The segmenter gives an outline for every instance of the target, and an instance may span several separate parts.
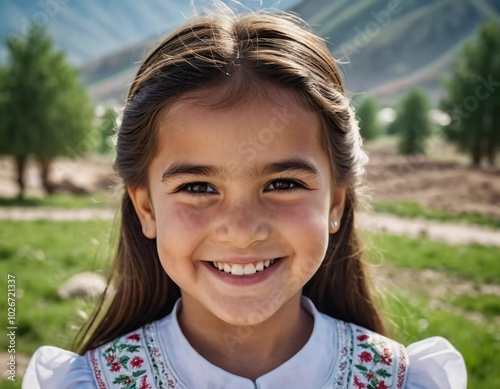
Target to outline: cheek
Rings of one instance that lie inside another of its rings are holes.
[[[320,207],[302,206],[289,208],[279,216],[282,221],[282,230],[287,240],[294,250],[297,262],[294,265],[294,278],[297,284],[302,284],[309,279],[315,273],[322,262],[326,253],[329,238],[328,223],[328,215],[326,211]]]
[[[306,203],[298,204],[292,206],[276,207],[273,212],[273,216],[278,220],[284,229],[290,233],[296,234],[302,240],[306,239],[311,241],[311,244],[318,244],[324,241],[324,237],[328,235],[328,215],[327,210],[320,206],[316,206]]]
[[[209,227],[210,219],[206,213],[190,206],[183,204],[175,204],[170,207],[166,207],[160,210],[156,213],[157,235],[157,246],[160,259],[164,267],[168,272],[173,271],[185,261],[179,261],[178,259],[191,257],[196,248]]]
[[[157,220],[158,232],[159,235],[178,236],[185,238],[189,238],[189,236],[196,235],[198,231],[205,231],[210,221],[207,212],[186,204],[175,204],[170,207],[160,210],[159,215],[160,220]]]

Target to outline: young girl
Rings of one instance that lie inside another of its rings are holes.
[[[130,88],[117,140],[116,169],[124,183],[119,246],[106,293],[79,337],[75,353],[48,346],[39,348],[32,358],[23,383],[25,389],[48,388],[185,388],[251,388],[458,389],[466,387],[466,372],[462,356],[443,338],[431,338],[405,347],[385,337],[385,328],[370,291],[355,223],[366,156],[362,150],[358,128],[336,64],[324,44],[295,17],[262,13],[204,16],[185,25],[164,40],[147,56]]]

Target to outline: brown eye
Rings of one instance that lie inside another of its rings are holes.
[[[197,184],[194,184],[189,186],[188,188],[192,188],[190,189],[192,192],[196,192],[198,193],[202,192],[206,192],[208,187],[209,186],[205,183],[201,183]]]
[[[300,188],[302,185],[295,181],[291,180],[285,180],[281,179],[279,180],[275,180],[270,183],[266,188],[265,191],[271,191],[269,190],[280,191],[287,191]]]
[[[194,182],[192,183],[188,183],[181,186],[178,190],[180,192],[186,192],[189,194],[195,195],[212,194],[217,193],[217,191],[209,184],[205,182]]]

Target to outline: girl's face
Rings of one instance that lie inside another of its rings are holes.
[[[268,90],[267,97],[258,97],[234,106],[216,109],[186,101],[174,105],[159,126],[158,152],[148,168],[149,188],[128,188],[145,233],[148,238],[156,238],[159,257],[165,271],[180,288],[183,296],[183,307],[199,317],[210,314],[229,324],[245,325],[262,323],[287,306],[298,306],[302,288],[318,269],[326,253],[329,233],[336,232],[329,221],[340,221],[346,191],[332,182],[329,159],[320,144],[320,122],[317,115],[300,107],[289,92],[282,90]]]

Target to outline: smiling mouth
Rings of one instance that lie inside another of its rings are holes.
[[[276,258],[268,260],[255,262],[256,263],[240,264],[233,264],[225,262],[221,262],[213,261],[212,263],[214,267],[222,272],[229,273],[236,276],[251,275],[265,270],[272,265],[280,260],[280,258]]]

